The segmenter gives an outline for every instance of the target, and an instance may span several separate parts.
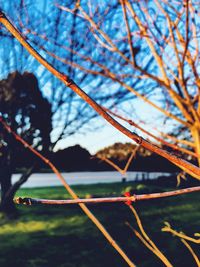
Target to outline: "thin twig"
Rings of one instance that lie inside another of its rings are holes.
[[[200,267],[200,261],[198,257],[192,248],[186,240],[182,239],[181,240],[184,245],[185,245],[192,255],[198,267]]]
[[[169,232],[173,235],[185,240],[192,242],[196,244],[200,244],[200,238],[196,239],[186,235],[185,234],[181,232],[177,232],[176,230],[172,229],[170,225],[168,224],[170,223],[166,223],[166,227],[165,225],[162,229],[163,232]]]
[[[192,255],[198,267],[200,267],[200,263],[199,259],[194,251],[188,242],[189,241],[196,244],[200,244],[200,239],[196,239],[189,236],[188,236],[182,232],[177,232],[176,230],[172,229],[170,224],[167,222],[165,222],[165,226],[162,229],[163,232],[169,232],[174,236],[179,237],[182,243],[185,245]],[[199,234],[195,234],[193,235],[199,236]]]
[[[130,125],[135,127],[144,133],[153,138],[157,141],[167,146],[172,148],[176,151],[179,151],[187,154],[197,158],[200,157],[200,155],[194,152],[179,146],[176,144],[169,143],[169,142],[159,137],[154,134],[153,134],[142,127],[141,127],[139,123],[135,123],[135,122],[129,119],[127,119],[121,115],[117,114],[117,113],[105,108],[104,108],[107,112],[116,117],[126,122]]]
[[[154,247],[152,246],[150,242],[153,242],[150,238],[148,239],[145,238],[144,235],[142,235],[136,230],[127,222],[125,224],[129,227],[140,240],[149,250],[153,253],[168,267],[172,267],[171,263],[168,260],[164,255],[156,246]],[[156,245],[154,243],[152,244]]]
[[[50,200],[46,199],[26,198],[22,198],[20,197],[15,199],[16,204],[27,204],[25,205],[40,204],[59,205],[74,204],[87,203],[87,204],[91,203],[95,204],[100,203],[106,203],[125,202],[129,201],[133,202],[152,199],[156,199],[161,198],[174,196],[191,193],[194,192],[199,192],[200,190],[200,186],[196,186],[198,187],[194,187],[177,190],[168,192],[156,193],[149,194],[135,195],[128,197],[114,197],[98,198],[94,198],[80,199],[80,198],[72,200],[71,199],[63,200]]]
[[[103,161],[105,161],[107,163],[119,172],[120,172],[121,175],[125,175],[135,155],[139,147],[140,146],[136,146],[133,150],[128,159],[124,168],[123,169],[121,168],[116,164],[108,158],[107,158],[104,156],[98,155],[97,153],[96,157]]]

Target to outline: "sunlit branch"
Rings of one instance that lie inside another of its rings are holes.
[[[192,248],[189,244],[188,241],[189,241],[196,244],[200,244],[200,239],[196,239],[188,236],[182,232],[177,232],[176,230],[172,229],[170,224],[167,222],[165,222],[165,226],[162,229],[163,232],[168,232],[170,233],[174,236],[179,237],[182,242],[187,248],[192,255],[198,267],[200,266],[200,261],[196,254]],[[193,235],[200,236],[200,234],[195,234]]]
[[[66,75],[63,74],[58,71],[34,50],[31,46],[23,37],[19,32],[6,17],[1,11],[0,16],[0,21],[18,40],[29,52],[33,56],[45,67],[53,74],[59,79],[67,86],[69,87],[76,93],[85,101],[98,113],[114,127],[134,141],[139,144],[145,148],[162,156],[172,162],[183,170],[188,173],[195,178],[200,179],[200,168],[162,149],[154,145],[142,138],[136,134],[130,131],[115,120],[108,114],[90,97],[72,80]]]
[[[120,0],[121,5],[122,7],[124,19],[126,27],[128,40],[130,52],[131,52],[132,60],[134,65],[136,64],[135,60],[135,56],[133,48],[132,39],[131,31],[130,28],[128,19],[126,9],[124,0]]]
[[[132,16],[141,32],[142,32],[146,35],[144,37],[157,63],[160,70],[167,88],[170,95],[176,105],[180,110],[184,116],[188,121],[192,123],[192,121],[193,121],[191,116],[188,112],[186,108],[184,107],[182,99],[170,86],[170,82],[167,76],[167,74],[165,70],[163,65],[163,61],[161,57],[157,52],[150,38],[146,37],[148,34],[147,35],[147,30],[144,26],[134,10],[129,2],[130,1],[126,1],[127,8],[128,8],[132,15]]]
[[[182,58],[181,66],[181,70],[183,89],[186,96],[186,98],[188,101],[188,106],[192,112],[197,122],[200,123],[200,118],[197,112],[191,102],[191,99],[189,95],[188,91],[186,87],[185,78],[185,69],[184,65],[186,56],[188,51],[189,51],[188,48],[190,39],[189,38],[189,0],[186,0],[186,16],[185,27],[185,31],[186,35],[184,45],[184,50]],[[192,62],[192,66],[194,65]],[[192,57],[191,58],[192,60]]]
[[[188,241],[198,244],[200,244],[200,238],[196,239],[186,235],[185,234],[181,232],[177,232],[176,230],[172,229],[169,223],[165,223],[165,225],[162,229],[163,232],[168,232],[172,234],[173,234],[173,235]]]
[[[133,150],[129,158],[128,159],[128,160],[124,168],[124,170],[126,173],[131,163],[137,152],[139,148],[139,146],[136,146]]]
[[[149,250],[159,258],[162,260],[162,258],[158,252],[158,251],[153,248],[141,234],[135,229],[129,224],[131,223],[126,222],[125,224],[129,227],[136,236]],[[168,266],[167,264],[166,266]],[[171,266],[170,264],[169,266]]]
[[[174,32],[171,19],[170,18],[168,14],[162,7],[162,6],[159,1],[156,0],[155,2],[159,9],[160,10],[161,10],[166,17],[167,21],[170,34],[170,35],[172,42],[172,46],[174,50],[178,66],[178,71],[180,71],[181,67],[181,63],[180,61],[179,54],[175,40]]]
[[[195,12],[194,8],[192,4],[192,2],[189,3],[190,13],[191,18],[192,16],[191,23],[192,21],[191,26],[193,33],[193,39],[194,37],[196,47],[194,57],[194,61],[195,63],[199,54],[199,45],[198,41],[197,32],[195,21],[195,17],[194,16]]]
[[[187,140],[179,139],[174,136],[170,135],[170,134],[159,131],[157,128],[153,127],[153,129],[157,131],[161,136],[166,137],[166,138],[171,140],[172,141],[176,143],[179,143],[190,147],[194,149],[195,148],[195,144],[194,143]]]
[[[182,242],[187,248],[192,255],[197,265],[197,267],[200,267],[200,260],[197,255],[189,244],[185,239],[181,239]]]
[[[116,164],[108,158],[106,156],[102,156],[97,154],[96,157],[103,161],[104,161],[114,168],[123,175],[126,174],[127,171],[136,153],[139,148],[139,146],[136,146],[133,150],[128,159],[124,168],[121,168]]]
[[[187,154],[197,158],[200,157],[200,155],[187,149],[186,149],[175,144],[170,143],[163,139],[157,136],[146,130],[139,125],[139,123],[136,123],[129,119],[127,119],[120,115],[115,112],[112,111],[108,109],[103,108],[107,111],[107,112],[116,117],[126,122],[130,125],[135,127],[141,131],[154,139],[162,144],[172,148],[176,151],[180,151]]]
[[[200,80],[197,69],[196,68],[195,63],[189,50],[187,50],[187,55],[186,53],[185,60],[187,61],[191,68],[193,72],[194,76],[196,80],[196,85],[197,83],[198,88],[200,88]],[[175,26],[175,31],[177,35],[179,43],[182,47],[184,51],[185,45],[185,41],[178,28],[176,27]]]
[[[189,42],[189,0],[184,1],[186,2],[186,13],[185,28],[185,33],[186,33],[184,45],[184,47],[185,45],[182,59],[181,66],[182,64],[183,74],[183,80],[184,78],[184,63],[186,55],[188,50]]]
[[[116,164],[109,159],[103,156],[97,155],[96,157],[101,160],[107,163],[120,173],[120,174],[124,175],[126,172]]]
[[[165,256],[158,248],[156,245],[148,235],[144,229],[142,223],[138,214],[135,208],[131,205],[129,205],[129,207],[135,218],[138,226],[142,235],[141,235],[130,226],[132,225],[128,224],[128,225],[135,233],[137,236],[147,247],[148,248],[168,267],[172,267],[171,263],[169,261]]]

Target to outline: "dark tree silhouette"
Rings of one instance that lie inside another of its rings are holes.
[[[50,133],[52,129],[51,119],[52,115],[51,109],[51,105],[42,95],[41,91],[39,90],[37,78],[31,73],[25,72],[21,74],[18,72],[13,72],[5,79],[0,81],[0,113],[3,118],[11,127],[17,133],[31,145],[45,153],[51,150]],[[15,212],[15,207],[12,200],[15,193],[19,188],[28,178],[36,166],[37,160],[31,161],[26,159],[26,152],[24,153],[24,147],[18,144],[16,140],[1,127],[0,130],[0,164],[1,204],[0,206],[1,210],[9,214]],[[25,163],[26,168],[17,182],[12,185],[11,177],[16,168],[18,162]]]

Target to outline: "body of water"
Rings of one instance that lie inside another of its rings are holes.
[[[160,176],[169,176],[172,174],[168,173],[163,173],[153,172],[149,173],[143,172],[129,172],[124,176],[123,176],[118,172],[113,172],[115,171],[111,172],[78,172],[62,173],[67,183],[71,185],[84,184],[110,183],[123,181],[122,180],[122,178],[126,177],[126,181],[133,181],[137,180],[139,181],[145,179],[155,179],[159,177]],[[51,173],[35,173],[30,176],[28,180],[22,187],[27,188],[39,187],[54,186],[58,186],[62,184],[55,174]],[[14,182],[18,180],[20,176],[20,174],[14,174],[12,177],[12,181]]]

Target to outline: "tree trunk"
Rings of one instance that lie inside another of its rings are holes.
[[[13,198],[12,194],[9,194],[10,188],[12,187],[11,178],[12,174],[11,171],[8,166],[4,166],[6,167],[1,168],[0,173],[1,194],[1,200],[0,207],[0,211],[4,213],[8,217],[12,217],[17,215],[17,210],[13,201]]]
[[[0,211],[4,213],[9,217],[12,217],[18,215],[17,210],[13,201],[13,199],[17,190],[19,189],[22,184],[26,182],[32,173],[36,166],[36,164],[33,164],[30,168],[25,170],[18,181],[13,184],[12,185],[11,178],[12,174],[10,170],[7,168],[4,169],[4,174],[2,177],[2,173],[0,174],[1,192],[1,198]]]

